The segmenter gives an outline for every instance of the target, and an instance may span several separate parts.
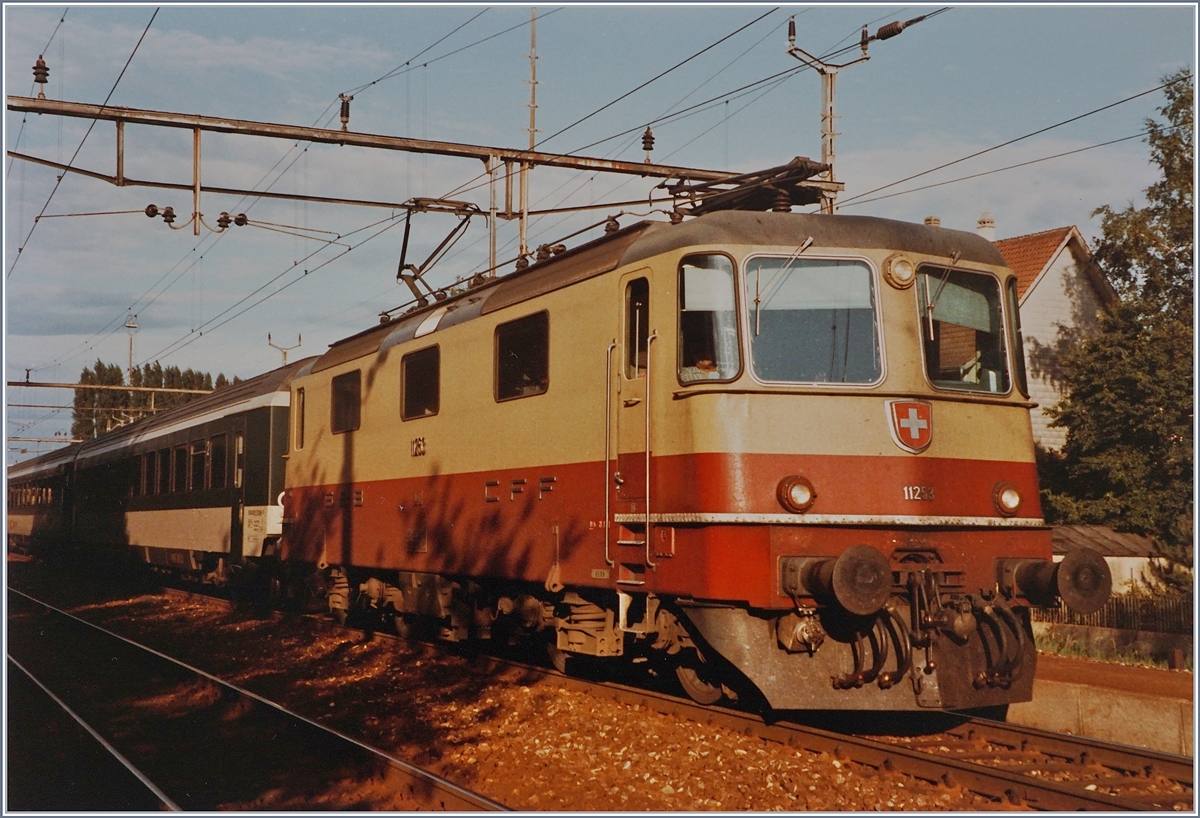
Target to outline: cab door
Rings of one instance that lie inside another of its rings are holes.
[[[648,553],[650,490],[649,472],[651,428],[650,395],[655,334],[650,316],[652,293],[648,268],[622,276],[619,283],[621,311],[618,333],[611,355],[610,377],[614,386],[609,410],[614,418],[615,460],[609,492],[609,557],[616,570],[617,586],[646,586],[654,565]]]
[[[622,310],[621,333],[618,349],[619,353],[616,403],[617,449],[615,480],[617,503],[632,512],[629,502],[645,501],[648,482],[648,377],[653,334],[649,328],[650,288],[647,270],[622,277]]]

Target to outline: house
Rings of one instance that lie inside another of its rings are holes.
[[[1051,419],[1045,411],[1058,403],[1063,396],[1058,356],[1078,334],[1089,334],[1097,325],[1099,312],[1118,297],[1095,262],[1079,230],[1070,226],[999,240],[993,242],[1017,277],[1019,303],[1031,399],[1039,405],[1031,413],[1034,441],[1044,448],[1058,450],[1065,442],[1067,430],[1050,426]],[[978,223],[980,234],[992,241],[995,227],[990,215],[985,213]]]
[[[1080,548],[1090,548],[1104,557],[1112,575],[1112,589],[1114,594],[1122,595],[1155,586],[1150,569],[1150,561],[1155,555],[1152,541],[1146,537],[1130,533],[1120,533],[1106,526],[1092,525],[1060,525],[1053,528],[1053,558],[1057,563],[1070,551]]]

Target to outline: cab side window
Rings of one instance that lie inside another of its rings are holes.
[[[357,430],[360,425],[361,393],[361,370],[356,370],[333,378],[331,386],[331,432],[337,434]]]
[[[625,294],[625,324],[626,328],[625,349],[625,375],[627,379],[644,378],[647,360],[647,348],[649,340],[649,286],[647,278],[639,278],[627,283]]]
[[[549,314],[544,311],[513,321],[499,325],[495,333],[495,398],[497,402],[545,393],[548,389],[549,373]]]
[[[305,442],[305,388],[300,388],[296,390],[295,411],[295,449],[303,449]]]
[[[405,355],[402,359],[401,396],[402,420],[408,420],[438,414],[440,401],[440,351],[437,345]]]

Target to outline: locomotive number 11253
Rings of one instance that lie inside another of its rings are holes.
[[[933,486],[907,485],[903,487],[904,500],[929,501],[934,501],[934,490]]]

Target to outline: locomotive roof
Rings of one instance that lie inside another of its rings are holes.
[[[692,246],[730,245],[797,246],[811,235],[816,248],[885,249],[950,258],[957,250],[962,261],[1004,266],[1004,259],[991,242],[974,233],[873,217],[726,210],[712,212],[679,224],[642,221],[519,271],[487,282],[450,298],[433,303],[387,323],[335,342],[311,367],[314,373],[411,340],[430,322],[437,328],[448,327],[653,256]]]
[[[286,385],[296,371],[312,363],[317,358],[309,357],[216,391],[177,407],[138,420],[95,439],[54,451],[15,465],[8,470],[9,478],[45,473],[73,460],[98,455],[143,439],[156,437],[183,425],[189,425],[206,416],[219,417],[262,405],[265,397],[269,403],[275,392],[286,391]]]

